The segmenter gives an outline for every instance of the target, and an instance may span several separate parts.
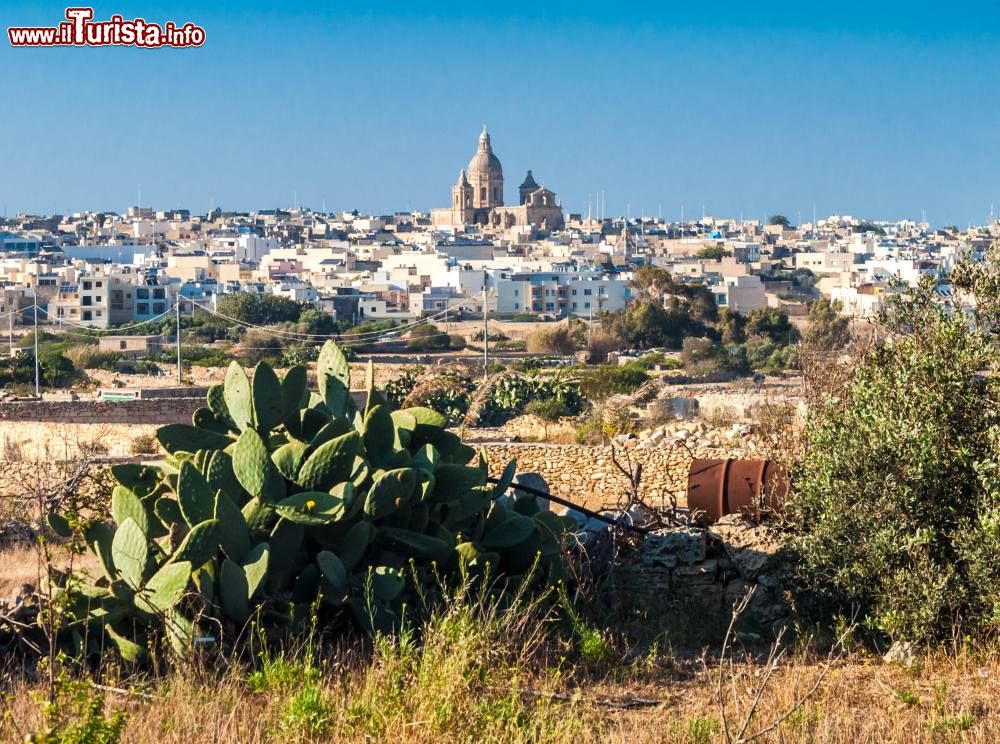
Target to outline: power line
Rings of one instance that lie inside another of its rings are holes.
[[[32,307],[43,313],[49,318],[50,322],[62,323],[72,327],[90,331],[97,334],[106,333],[112,334],[141,327],[154,322],[174,311],[174,305],[158,315],[147,320],[129,325],[102,329],[79,324],[53,315],[47,310],[39,306],[35,305]]]
[[[233,318],[192,300],[192,304],[210,314],[246,328],[258,330],[276,336],[297,339],[335,339],[340,340],[346,338],[350,339],[350,344],[367,343],[372,343],[383,337],[400,333],[428,323],[435,319],[444,315],[453,307],[467,301],[464,297],[441,311],[416,321],[391,328],[386,330],[365,332],[353,334],[349,332],[337,334],[318,334],[302,333],[273,328],[248,322]]]

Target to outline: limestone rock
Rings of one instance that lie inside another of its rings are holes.
[[[917,660],[916,650],[913,644],[908,641],[895,641],[883,657],[883,660],[888,663],[898,663],[907,666],[913,665]]]
[[[642,547],[642,562],[649,565],[664,565],[670,567],[680,564],[690,565],[704,560],[706,553],[706,536],[704,530],[689,528],[679,528],[677,529],[658,530],[645,536]]]
[[[551,511],[551,502],[547,499],[540,497],[536,497],[524,491],[520,491],[516,488],[519,485],[545,492],[550,492],[549,486],[543,477],[539,473],[533,472],[527,472],[523,473],[518,473],[513,480],[513,497],[515,502],[524,499],[536,498],[540,511]]]
[[[756,525],[746,519],[741,515],[725,515],[709,528],[709,533],[721,542],[726,553],[736,569],[743,578],[755,580],[762,574],[780,573],[785,558],[782,543],[777,532],[765,525]]]

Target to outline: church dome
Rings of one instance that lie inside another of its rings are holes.
[[[483,131],[479,138],[479,142],[477,152],[470,161],[468,167],[468,173],[471,178],[502,178],[502,167],[500,161],[492,151],[490,137],[484,126]]]

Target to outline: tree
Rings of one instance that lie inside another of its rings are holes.
[[[746,328],[746,317],[740,313],[729,308],[723,308],[719,314],[718,326],[721,334],[721,339],[725,344],[742,343],[746,340],[745,326]]]
[[[785,216],[781,214],[777,214],[769,216],[767,224],[774,226],[779,225],[785,228],[789,228],[791,224],[790,220]]]
[[[731,252],[725,249],[720,245],[713,245],[709,246],[705,246],[696,253],[696,258],[703,260],[720,260],[733,254]]]
[[[662,301],[665,296],[673,293],[677,289],[678,283],[674,281],[669,271],[665,269],[653,266],[643,266],[636,270],[630,285],[636,292],[637,297],[644,297],[649,299]]]
[[[308,334],[327,335],[331,336],[339,333],[339,327],[337,323],[330,314],[321,310],[311,307],[302,310],[298,320],[298,326],[297,331],[304,334]]]
[[[524,413],[536,416],[543,421],[543,435],[546,440],[548,437],[548,425],[552,423],[556,423],[562,418],[570,414],[565,402],[556,398],[549,398],[547,399],[539,399],[532,401],[525,406]]]
[[[885,230],[881,227],[868,221],[863,221],[852,227],[852,232],[861,234],[869,232],[879,236],[885,236],[886,234]]]
[[[779,346],[783,346],[797,341],[800,335],[797,329],[791,324],[787,315],[776,308],[761,308],[750,311],[747,317],[745,332],[747,337],[763,337],[769,339]]]
[[[407,348],[416,351],[444,351],[450,348],[450,338],[448,334],[440,330],[435,325],[428,323],[412,329],[408,335]]]
[[[850,340],[849,319],[839,314],[842,306],[839,301],[832,302],[827,298],[823,297],[813,302],[810,307],[808,315],[808,324],[804,337],[805,345],[814,351],[831,351],[843,348]]]
[[[267,325],[283,322],[298,322],[304,305],[282,296],[268,294],[264,295],[244,292],[220,295],[217,304],[218,313],[243,323],[255,325]]]
[[[885,339],[855,363],[850,383],[809,412],[806,453],[793,478],[794,491],[786,510],[792,532],[799,608],[819,619],[859,616],[872,636],[918,643],[995,634],[1000,622],[1000,477],[997,466],[1000,453],[996,433],[1000,423],[1000,379],[982,373],[1000,362],[991,332],[942,305],[931,277],[906,295],[893,298],[877,322]]]

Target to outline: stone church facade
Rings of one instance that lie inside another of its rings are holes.
[[[545,232],[561,229],[564,224],[562,208],[557,202],[555,193],[536,184],[530,169],[518,190],[519,202],[517,206],[504,206],[504,182],[501,162],[492,150],[490,136],[485,128],[479,138],[477,150],[466,169],[461,171],[452,191],[451,206],[447,208],[433,209],[431,213],[433,225],[459,227],[478,225],[498,229],[531,226]]]

